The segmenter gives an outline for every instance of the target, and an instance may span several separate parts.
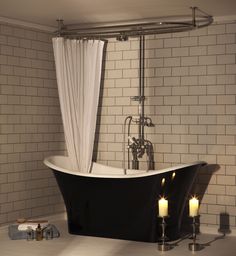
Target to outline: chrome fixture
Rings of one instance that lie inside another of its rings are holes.
[[[145,116],[144,107],[145,96],[144,95],[145,66],[145,36],[139,36],[139,96],[131,96],[131,100],[138,102],[138,116],[130,116],[126,117],[124,124],[124,128],[123,132],[124,142],[126,138],[126,125],[128,125],[127,136],[127,146],[128,150],[127,154],[128,158],[127,160],[128,164],[128,169],[132,168],[133,169],[139,169],[139,160],[144,156],[145,152],[147,156],[147,170],[154,170],[154,152],[152,142],[146,139],[145,140],[144,132],[145,126],[150,127],[154,126],[151,118]],[[138,138],[131,136],[130,129],[132,124],[138,125]],[[126,147],[125,149],[126,144],[124,143],[123,154],[123,168],[125,169],[125,155]],[[132,155],[132,160],[131,162],[132,164],[130,168],[130,152]]]
[[[196,221],[196,217],[198,216],[191,216],[192,220],[192,243],[189,243],[189,247],[188,245],[190,251],[194,253],[194,252],[199,251],[204,248],[203,247],[201,244],[200,244],[196,242],[197,238],[197,225],[198,225]]]
[[[117,36],[116,39],[118,41],[128,41],[128,36],[124,34],[121,34]]]
[[[161,226],[162,234],[161,239],[160,237],[160,242],[158,242],[158,250],[162,252],[164,252],[172,249],[173,247],[174,246],[170,244],[165,241],[169,239],[168,238],[166,235],[166,227],[167,225],[165,219],[166,218],[169,216],[161,216],[163,217],[157,216],[162,219],[160,226]]]
[[[213,17],[210,15],[202,11],[197,7],[190,7],[192,11],[192,15],[185,15],[169,17],[165,17],[149,19],[139,20],[133,20],[124,22],[102,23],[78,24],[74,24],[64,25],[61,19],[57,20],[58,22],[58,30],[54,33],[58,36],[67,37],[100,39],[115,38],[120,41],[124,41],[128,40],[128,37],[138,37],[143,35],[160,34],[167,33],[180,32],[192,30],[198,28],[204,27],[210,25],[213,21]]]
[[[131,134],[130,129],[132,124],[136,124],[144,126],[150,127],[154,126],[150,117],[145,117],[143,118],[144,122],[140,122],[140,118],[136,116],[129,116],[125,118],[124,127],[124,131],[123,135],[124,139],[123,158],[123,168],[126,169],[125,163],[126,161],[126,144],[128,149],[127,154],[127,169],[139,169],[139,159],[143,157],[146,152],[147,160],[147,170],[154,170],[154,155],[153,144],[148,140],[139,135],[139,138],[132,137]],[[128,127],[127,130],[127,144],[125,143],[126,137],[126,126]],[[132,156],[132,161],[130,158],[130,152]]]
[[[145,139],[144,132],[145,127],[149,127],[154,126],[151,118],[145,116],[144,107],[145,96],[144,93],[145,67],[145,35],[149,35],[169,33],[189,31],[195,29],[204,27],[210,25],[213,21],[213,17],[210,15],[202,11],[197,7],[189,7],[192,11],[191,15],[185,16],[166,17],[150,19],[123,22],[107,23],[85,24],[78,24],[64,25],[63,20],[57,20],[58,24],[58,30],[54,33],[58,36],[67,38],[90,39],[100,39],[105,40],[109,38],[115,38],[119,41],[127,41],[131,37],[139,37],[139,95],[131,97],[131,101],[138,101],[138,116],[129,116],[125,118],[123,132],[124,142],[127,138],[128,156],[127,160],[128,164],[128,169],[139,169],[139,161],[146,153],[147,157],[147,169],[149,170],[154,169],[154,158],[153,145],[149,140]],[[130,129],[133,124],[138,125],[138,133],[137,138],[130,133]],[[123,155],[123,168],[126,169],[126,144],[124,143]],[[132,161],[130,161],[130,153],[132,154]],[[126,134],[126,126],[128,126],[128,130]],[[130,167],[130,162],[133,164]]]

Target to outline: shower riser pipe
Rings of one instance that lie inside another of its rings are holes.
[[[145,98],[144,93],[144,88],[145,70],[145,37],[141,35],[139,41],[140,39],[139,56],[139,118],[139,136],[138,136],[142,145],[144,144],[144,102]]]

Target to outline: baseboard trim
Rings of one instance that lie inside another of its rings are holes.
[[[201,225],[200,228],[200,233],[205,234],[211,234],[216,235],[223,234],[225,233],[222,231],[220,231],[218,227],[214,226]],[[229,231],[225,232],[226,235],[229,236],[236,236],[236,228],[230,228]]]
[[[215,226],[201,225],[200,226],[200,233],[205,234],[209,234],[216,235],[223,234],[223,232],[218,230],[220,229],[219,228]],[[35,218],[31,218],[33,219],[37,219],[42,217],[52,223],[59,220],[67,220],[67,217],[66,212],[61,213],[47,216],[43,216]],[[226,235],[229,236],[236,236],[236,228],[230,228],[229,232],[226,232]],[[0,226],[0,232],[7,232],[9,223],[8,225]]]

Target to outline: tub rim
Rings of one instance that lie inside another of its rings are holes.
[[[55,171],[58,171],[64,173],[73,175],[86,177],[101,178],[138,178],[156,175],[156,174],[160,174],[173,171],[176,171],[184,168],[193,166],[202,165],[202,166],[208,164],[204,161],[198,161],[190,163],[182,164],[180,164],[166,168],[158,170],[151,170],[147,171],[143,170],[139,170],[138,169],[139,173],[131,174],[107,174],[101,175],[103,174],[90,173],[76,172],[75,171],[66,169],[62,167],[58,166],[53,163],[52,164],[52,159],[56,160],[58,158],[62,159],[63,158],[68,160],[70,158],[67,156],[58,155],[54,155],[52,156],[46,157],[43,162],[46,166]],[[123,170],[123,168],[111,167],[119,170]],[[110,167],[106,165],[98,163],[106,167]]]

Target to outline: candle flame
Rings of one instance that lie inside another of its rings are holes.
[[[160,196],[159,200],[167,200],[167,197],[163,196]]]

